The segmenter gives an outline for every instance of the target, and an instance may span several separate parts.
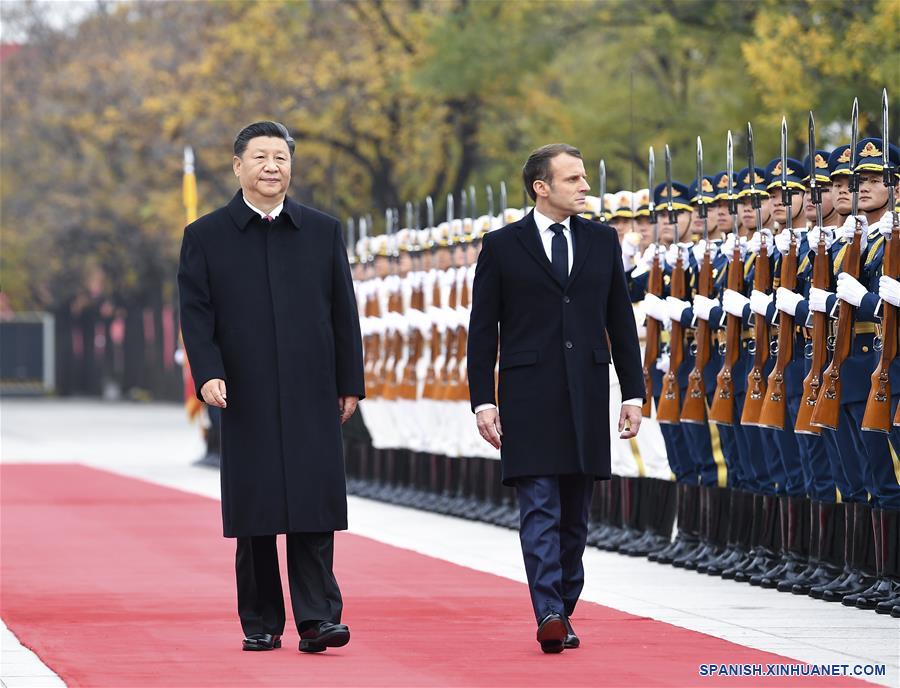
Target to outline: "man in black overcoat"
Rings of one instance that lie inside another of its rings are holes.
[[[620,247],[615,229],[580,218],[588,186],[580,151],[566,144],[553,144],[534,151],[523,168],[525,186],[536,206],[526,217],[485,236],[476,269],[468,341],[468,374],[471,402],[480,434],[501,451],[503,483],[516,486],[520,508],[520,537],[531,596],[538,627],[537,638],[544,652],[557,652],[580,645],[569,620],[583,587],[584,573],[582,563],[594,479],[610,479],[609,364],[614,360],[624,400],[618,430],[623,438],[635,437],[640,425],[644,387],[636,327],[626,287]],[[495,390],[495,366],[499,350],[499,410]]]
[[[224,536],[237,539],[236,567],[238,610],[244,634],[244,650],[269,650],[279,647],[286,620],[276,546],[276,534],[286,534],[290,594],[302,652],[316,652],[348,643],[350,630],[341,623],[342,597],[332,570],[334,531],[348,528],[341,424],[351,416],[364,393],[362,344],[353,286],[339,221],[287,197],[295,142],[282,124],[260,121],[243,128],[234,142],[233,170],[242,187],[227,205],[197,220],[185,229],[178,274],[183,338],[200,399],[222,409],[221,487]]]

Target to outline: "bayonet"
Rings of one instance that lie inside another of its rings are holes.
[[[699,135],[696,142],[696,172],[698,200],[698,213],[703,221],[703,235],[704,245],[707,251],[709,250],[708,243],[708,209],[704,200],[702,188],[703,176],[703,155],[702,142]]]
[[[655,154],[652,146],[650,146],[648,157],[648,190],[650,197],[648,201],[649,215],[653,230],[654,243],[658,249],[659,235],[658,221],[652,196],[654,187],[655,167]]]
[[[762,227],[761,210],[761,195],[757,193],[755,188],[756,182],[756,173],[752,126],[749,121],[747,124],[747,152],[749,172],[751,181],[750,193],[751,205],[755,212],[756,226],[758,230]],[[737,225],[735,217],[735,227]]]
[[[468,198],[466,190],[462,189],[460,192],[460,218],[464,220],[468,215]]]
[[[426,197],[426,215],[427,227],[429,231],[433,229],[434,225],[434,206],[432,197],[430,195]]]
[[[780,177],[781,184],[782,202],[785,207],[786,216],[785,223],[787,229],[792,230],[792,220],[791,191],[788,186],[787,177],[787,129],[786,118],[783,116],[781,128],[780,155],[781,172]],[[811,165],[814,174],[814,160]],[[810,157],[814,157],[814,152],[811,152]]]
[[[471,211],[471,218],[474,220],[477,216],[476,190],[474,185],[470,185],[469,190],[469,195]]]
[[[736,242],[739,236],[739,231],[737,211],[737,200],[734,191],[734,162],[733,139],[731,130],[728,130],[726,141],[726,193],[729,213],[732,215],[732,230],[735,235]],[[751,180],[755,183],[755,169],[751,166],[749,172]],[[761,229],[761,221],[760,214],[757,212],[757,230]],[[748,154],[748,158],[752,159],[752,154]],[[748,146],[753,145],[748,142]]]
[[[452,193],[447,193],[446,216],[447,224],[451,223],[454,218],[454,198]]]
[[[405,205],[406,221],[406,226],[409,230],[413,230],[413,206],[411,202],[407,201]]]
[[[858,99],[854,98],[851,116],[851,153],[850,170],[849,189],[851,193],[851,213],[855,218],[858,214],[859,174],[856,169],[858,162],[857,154],[858,132]]]
[[[347,219],[347,246],[350,256],[356,258],[355,241],[355,224],[354,219],[351,217]]]
[[[605,162],[602,158],[599,164],[599,184],[600,206],[600,221],[604,223],[607,222],[607,219],[604,205],[606,193],[606,186],[607,182],[606,177],[606,171]]]
[[[889,116],[888,95],[885,87],[882,96],[882,139],[883,173],[883,182],[888,190],[890,211],[892,215],[892,226],[898,226],[898,214],[896,210],[895,194],[894,190],[896,182],[894,168],[890,161],[889,150]]]
[[[823,224],[822,203],[822,188],[819,184],[816,178],[816,171],[815,156],[816,148],[815,125],[813,112],[810,109],[808,117],[808,138],[809,156],[810,160],[809,165],[809,180],[812,201],[815,207],[816,215],[816,225],[821,229]]]
[[[488,210],[488,214],[491,219],[491,222],[493,222],[494,212],[494,204],[493,191],[491,186],[487,184],[486,189],[486,195]]]
[[[673,190],[672,185],[671,160],[671,152],[667,143],[664,150],[664,159],[666,179],[666,191],[667,199],[666,204],[669,223],[673,226],[673,243],[677,243],[679,238],[677,235],[677,222],[673,204],[672,195]]]
[[[501,227],[505,222],[505,213],[507,206],[508,201],[507,192],[505,181],[500,182],[499,192],[500,196],[499,195],[500,206],[499,210],[501,217]]]

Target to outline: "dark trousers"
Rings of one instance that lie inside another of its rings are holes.
[[[591,498],[594,480],[593,476],[579,475],[561,475],[518,478],[516,484],[520,509],[520,537],[527,577],[536,619],[540,621],[549,611],[571,617],[584,584],[584,572],[582,558],[586,543]]]
[[[316,621],[340,622],[342,610],[341,593],[333,573],[334,532],[319,533],[287,533],[287,565],[293,615],[299,631],[305,623]],[[236,568],[238,611],[244,635],[263,633],[283,635],[285,623],[285,611],[275,535],[237,537]]]

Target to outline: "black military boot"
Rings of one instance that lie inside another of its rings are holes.
[[[843,516],[844,514],[844,534],[842,558],[842,567],[838,576],[829,582],[818,585],[812,585],[808,594],[815,599],[822,599],[826,590],[833,590],[843,585],[851,574],[850,562],[852,558],[853,534],[855,519],[855,511],[853,508],[853,503],[844,503]]]
[[[708,530],[709,536],[709,541],[705,550],[698,555],[696,569],[698,573],[706,574],[710,566],[725,554],[728,542],[728,529],[730,517],[731,499],[730,489],[713,486],[710,489],[711,503],[709,513],[710,522]]]
[[[603,545],[621,536],[622,526],[621,495],[621,480],[619,476],[613,475],[609,481],[601,481],[602,503],[601,527],[591,537],[589,533],[589,544],[603,549]]]
[[[764,573],[774,567],[777,561],[776,553],[780,547],[779,508],[778,496],[773,495],[762,495],[761,529],[759,545],[756,550],[756,555],[748,565],[735,573],[734,580],[738,582],[749,582],[752,576]]]
[[[787,497],[787,512],[788,520],[786,538],[783,544],[784,555],[782,561],[782,565],[764,577],[760,583],[760,588],[773,589],[783,582],[792,586],[800,577],[809,565],[810,520],[810,501],[805,497]]]
[[[868,504],[862,503],[856,503],[852,505],[853,512],[852,537],[849,542],[848,575],[837,585],[823,591],[822,599],[829,602],[840,602],[848,595],[855,595],[868,589],[875,581],[875,558],[874,535],[872,527],[872,511]]]
[[[699,544],[700,513],[699,508],[699,486],[688,484],[679,484],[677,488],[678,492],[678,505],[677,524],[678,530],[675,538],[669,546],[659,552],[649,555],[651,560],[664,564],[671,564],[675,558],[681,557],[685,552],[696,548]]]
[[[875,608],[877,613],[884,614],[890,614],[895,607],[900,607],[900,511],[892,510],[885,510],[882,514],[882,528],[883,532],[882,541],[885,549],[883,557],[884,561],[884,577],[894,583],[894,594],[878,602]]]
[[[708,542],[710,517],[709,518],[710,499],[708,486],[694,486],[697,492],[698,538],[696,545],[692,547],[684,549],[681,555],[674,557],[671,563],[675,568],[696,568],[697,556],[705,550]]]
[[[816,540],[811,546],[816,556],[810,560],[816,564],[812,571],[807,570],[798,580],[791,585],[790,590],[793,594],[807,595],[814,586],[826,586],[840,575],[844,549],[844,504],[813,502],[814,512],[811,532],[815,532]],[[787,591],[787,583],[780,583],[777,589],[782,592]]]
[[[809,537],[807,542],[806,549],[808,553],[806,566],[791,581],[780,580],[775,588],[780,592],[791,592],[793,585],[809,578],[819,566],[819,551],[818,547],[819,531],[819,521],[818,517],[819,505],[818,501],[807,500],[807,504],[809,508],[809,524],[808,533]]]
[[[875,584],[856,598],[855,606],[860,609],[877,609],[878,604],[892,602],[900,593],[900,570],[898,570],[897,552],[900,535],[898,528],[898,518],[900,511],[880,509],[872,512],[879,513],[879,526],[876,536],[876,549],[880,554],[876,559],[878,578]]]
[[[594,482],[588,528],[588,533],[586,541],[588,545],[593,545],[595,540],[604,530],[608,525],[606,518],[606,503],[607,495],[605,486],[609,481],[598,480]]]
[[[749,581],[752,586],[760,586],[763,579],[768,577],[772,574],[776,573],[782,568],[786,555],[786,545],[788,541],[789,511],[789,497],[786,495],[779,495],[777,499],[778,501],[778,538],[781,544],[780,549],[776,550],[776,554],[770,567],[761,572],[751,576]]]
[[[759,547],[762,540],[763,526],[763,506],[764,502],[762,494],[750,493],[749,509],[750,531],[747,551],[744,557],[736,561],[729,567],[724,569],[721,574],[722,579],[733,580],[738,573],[748,567],[754,562],[759,551]]]
[[[703,567],[708,575],[721,576],[724,571],[733,567],[746,558],[750,547],[751,525],[753,506],[753,494],[743,490],[731,488],[728,518],[726,548],[721,555]]]
[[[674,520],[675,494],[675,483],[666,480],[647,478],[643,485],[643,491],[640,501],[640,509],[641,513],[640,524],[643,528],[644,533],[638,540],[626,546],[621,547],[619,552],[631,556],[646,556],[652,552],[658,552],[669,544]]]
[[[637,487],[636,514],[636,528],[638,536],[620,544],[617,551],[621,554],[632,556],[632,550],[636,547],[640,550],[652,535],[650,528],[652,512],[654,508],[656,483],[651,478],[640,477],[636,479]]]
[[[620,533],[614,538],[602,544],[600,548],[609,551],[617,551],[621,547],[637,540],[642,533],[638,528],[639,501],[641,494],[639,488],[639,478],[623,477],[620,480],[620,506],[622,517],[622,528]]]

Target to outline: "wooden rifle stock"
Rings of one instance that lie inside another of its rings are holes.
[[[661,394],[657,409],[657,419],[659,423],[676,424],[680,423],[680,390],[677,373],[684,359],[684,329],[681,323],[672,319],[671,326],[669,370],[664,374]],[[680,299],[685,299],[685,269],[681,256],[681,250],[679,249],[678,257],[671,277],[670,292],[673,297]]]
[[[726,324],[726,342],[722,366],[717,376],[717,384],[712,405],[709,414],[710,421],[725,424],[734,424],[734,391],[733,368],[739,359],[741,343],[741,333],[742,325],[740,317],[728,313]],[[727,287],[738,292],[742,291],[744,274],[739,241],[736,240],[731,262],[728,267]]]
[[[682,407],[681,416],[681,422],[702,424],[707,422],[706,401],[706,390],[704,378],[704,370],[711,357],[711,342],[709,322],[701,319],[697,324],[694,341],[696,346],[695,364],[689,375],[686,396]],[[700,295],[709,298],[712,292],[712,263],[709,250],[705,250],[704,256],[699,275],[697,288]]]
[[[651,372],[656,364],[659,354],[660,323],[647,315],[646,320],[646,337],[643,368],[643,373],[645,389],[645,401],[642,408],[642,417],[650,417],[652,405],[652,383]],[[655,253],[652,261],[648,280],[647,293],[659,297],[662,293],[662,268],[658,253]]]
[[[753,365],[748,375],[747,382],[747,388],[743,411],[740,423],[748,425],[758,425],[763,404],[766,394],[766,381],[764,377],[764,369],[769,357],[769,326],[764,317],[758,315],[754,316],[754,332],[755,348]],[[753,289],[763,292],[768,292],[771,288],[771,267],[767,253],[765,242],[761,240],[760,251],[755,260],[755,269]]]
[[[891,398],[891,390],[889,372],[891,365],[897,354],[897,307],[882,301],[882,347],[879,362],[871,377],[871,387],[861,425],[862,429],[887,433],[891,430],[892,422],[890,414]],[[900,227],[894,224],[890,238],[885,244],[882,273],[897,280],[900,275]],[[900,405],[897,412],[900,414]]]
[[[822,384],[822,373],[827,361],[827,343],[828,329],[827,314],[819,312],[812,312],[812,331],[811,336],[812,350],[811,369],[804,380],[801,401],[795,426],[795,432],[803,434],[821,434],[821,429],[810,422]],[[825,245],[825,236],[821,233],[814,261],[812,286],[827,291],[829,284],[830,262]]]
[[[839,422],[841,387],[840,368],[849,355],[851,350],[854,307],[848,302],[840,301],[839,314],[833,357],[823,376],[824,387],[817,399],[811,420],[812,425],[836,430]],[[842,266],[843,271],[855,278],[859,276],[861,245],[861,227],[858,221],[853,240],[847,247]]]
[[[793,359],[794,329],[794,317],[781,311],[778,315],[778,345],[776,363],[768,378],[766,396],[759,417],[759,426],[780,429],[785,429],[786,407],[786,398],[785,375],[786,369]],[[780,285],[788,290],[795,291],[797,284],[797,242],[792,239],[788,254],[782,257]]]

